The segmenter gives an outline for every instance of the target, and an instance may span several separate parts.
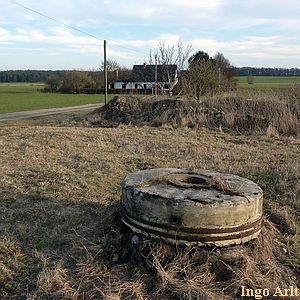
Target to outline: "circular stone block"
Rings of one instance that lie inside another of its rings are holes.
[[[192,171],[188,169],[164,168],[140,171],[129,175],[122,181],[122,195],[120,207],[121,220],[134,231],[172,242],[202,246],[206,245],[225,246],[234,245],[246,242],[257,237],[261,231],[262,215],[263,191],[257,184],[247,179],[231,174],[225,174],[209,170],[197,169]]]

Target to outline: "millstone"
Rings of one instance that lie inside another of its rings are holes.
[[[257,237],[261,231],[263,192],[261,188],[251,180],[231,174],[225,174],[209,170],[198,169],[194,170],[171,168],[163,168],[140,171],[129,175],[122,181],[122,196],[120,206],[121,220],[135,232],[162,239],[169,242],[182,243],[186,245],[197,245],[202,246],[206,245],[225,246],[234,245],[247,242]]]

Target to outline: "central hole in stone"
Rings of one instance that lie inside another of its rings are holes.
[[[178,216],[172,216],[171,219],[171,223],[174,225],[181,225],[181,218]]]
[[[179,181],[190,184],[202,184],[206,183],[206,180],[200,177],[193,176],[189,176],[185,178],[182,178],[184,179]]]

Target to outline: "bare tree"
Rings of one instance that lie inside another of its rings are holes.
[[[181,77],[182,71],[186,69],[188,65],[188,59],[192,51],[192,45],[188,45],[187,47],[184,47],[183,43],[179,40],[176,46],[175,44],[172,45],[168,44],[167,46],[165,42],[160,42],[156,51],[150,50],[148,64],[152,65],[156,65],[164,66],[163,71],[162,69],[163,77],[161,73],[160,75],[164,83],[170,83],[169,89],[171,94],[178,81],[178,77]],[[173,75],[173,70],[172,65],[176,65],[177,69],[177,73]]]
[[[116,76],[115,74],[116,70],[120,70],[121,68],[120,64],[117,62],[113,60],[107,60],[106,64],[107,70],[107,79],[108,83],[112,83],[116,80]],[[104,69],[104,62],[102,62],[102,64],[100,68],[100,71],[103,75]],[[104,87],[104,83],[103,81],[103,85]]]
[[[177,65],[177,68],[179,72],[186,69],[188,65],[188,60],[192,51],[193,50],[192,45],[189,45],[185,48],[182,42],[179,40],[177,44],[178,45],[169,45],[171,44],[166,45],[165,42],[160,42],[156,51],[154,52],[150,50],[149,60],[149,64],[155,64],[155,57],[157,57],[157,63],[160,65]]]
[[[230,90],[236,89],[237,83],[237,78],[238,74],[236,68],[232,65],[228,59],[226,59],[222,53],[217,52],[213,59],[218,69],[219,75],[218,73],[219,79],[219,92],[222,92]]]
[[[118,70],[122,67],[120,65],[117,61],[111,60],[108,59],[106,63],[108,73],[109,72],[113,72],[114,70]],[[102,62],[100,67],[100,71],[104,71],[104,62]]]

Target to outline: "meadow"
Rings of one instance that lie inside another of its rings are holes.
[[[279,286],[282,290],[300,285],[299,213],[300,209],[298,167],[299,141],[295,135],[283,135],[269,130],[254,132],[224,131],[221,127],[209,128],[204,127],[192,129],[188,127],[121,125],[115,128],[104,128],[92,126],[86,119],[87,111],[32,119],[4,122],[0,126],[0,298],[18,300],[62,299],[79,300],[99,299],[108,300],[126,299],[199,300],[242,299],[242,285],[251,290],[268,289],[271,295]],[[264,223],[262,232],[257,239],[243,245],[225,248],[209,247],[182,247],[153,240],[135,244],[131,243],[132,233],[122,224],[118,213],[121,194],[121,183],[125,176],[139,170],[166,167],[209,169],[238,175],[252,180],[261,186],[264,192]],[[268,106],[266,111],[272,112]]]
[[[0,113],[5,113],[39,109],[56,108],[89,104],[98,103],[104,102],[104,95],[90,94],[91,95],[77,94],[66,94],[42,93],[41,91],[45,85],[41,84],[5,84],[1,83],[0,86]],[[113,97],[111,94],[108,98]]]
[[[91,95],[77,94],[61,94],[43,93],[41,92],[44,87],[44,84],[24,83],[0,83],[0,113],[5,113],[37,109],[56,108],[89,104],[104,102],[104,95],[90,94]],[[260,76],[254,77],[254,84],[248,84],[245,76],[238,77],[238,88],[240,94],[251,96],[252,92],[264,91],[273,92],[283,92],[294,83],[300,83],[300,77],[284,77]],[[108,100],[112,99],[116,95],[108,95]]]
[[[247,77],[245,76],[240,76],[238,79],[238,86],[243,89],[252,89],[256,90],[269,89],[274,91],[275,90],[280,90],[288,88],[291,84],[296,83],[300,84],[300,77],[298,76],[291,77],[287,76],[253,76],[254,83],[252,84],[248,84],[247,81]]]

